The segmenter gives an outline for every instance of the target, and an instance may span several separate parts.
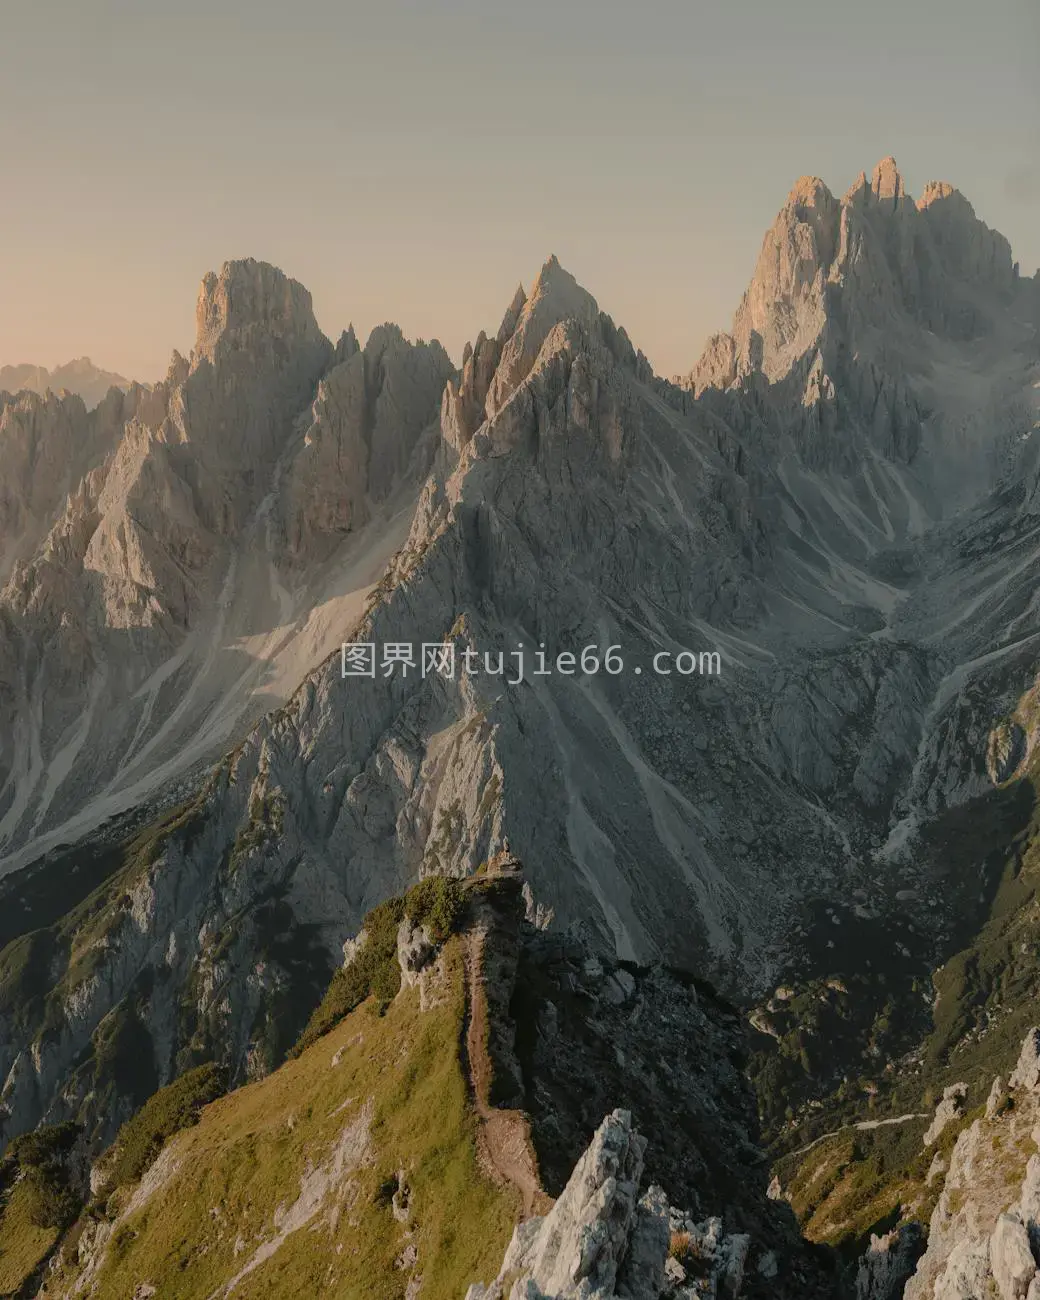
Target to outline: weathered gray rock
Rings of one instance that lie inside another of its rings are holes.
[[[1027,740],[1025,731],[1013,719],[996,727],[990,735],[986,758],[987,773],[995,784],[1008,780],[1018,768],[1026,754]]]
[[[634,1297],[658,1297],[665,1287],[665,1263],[668,1257],[671,1236],[668,1199],[659,1187],[650,1187],[640,1200],[636,1208],[623,1261],[618,1275],[617,1286],[619,1294]]]
[[[1002,1077],[998,1075],[994,1079],[986,1101],[985,1115],[986,1119],[993,1119],[1001,1108],[1007,1093]]]
[[[1025,1039],[1019,1065],[1025,1066],[1014,1085],[1014,1105],[1009,1109],[994,1108],[960,1134],[952,1153],[941,1194],[930,1222],[927,1247],[905,1289],[905,1300],[961,1300],[997,1294],[1004,1300],[1024,1300],[1038,1276],[1034,1251],[1040,1243],[1040,1156],[1030,1156],[1023,1173],[1018,1154],[1030,1142],[1040,1116],[1040,1096],[1030,1084],[1036,1051],[1036,1030],[1031,1030]]]
[[[524,1225],[514,1236],[503,1261],[502,1276],[514,1273],[531,1278],[543,1295],[558,1297],[578,1296],[580,1286],[606,1296],[613,1294],[620,1264],[624,1258],[635,1222],[646,1141],[632,1129],[630,1113],[618,1110],[604,1120],[563,1193],[545,1219]],[[646,1245],[652,1225],[641,1217],[639,1225]],[[659,1260],[662,1273],[667,1246],[666,1240]],[[651,1218],[655,1212],[653,1201],[647,1208]]]
[[[197,343],[189,360],[174,354],[166,380],[149,389],[114,390],[90,413],[76,396],[0,398],[0,656],[0,873],[68,836],[57,829],[73,817],[76,835],[157,791],[162,799],[178,776],[219,757],[265,710],[282,701],[343,636],[337,618],[357,622],[364,595],[402,539],[419,488],[435,452],[437,404],[451,365],[439,343],[412,345],[390,324],[374,331],[362,353],[349,333],[334,350],[317,328],[307,291],[274,268],[249,260],[227,264],[203,282],[197,305]]]
[[[689,1216],[670,1207],[662,1189],[652,1186],[640,1197],[639,1190],[646,1143],[632,1128],[629,1112],[618,1110],[605,1118],[552,1210],[546,1216],[529,1219],[516,1228],[497,1280],[489,1285],[473,1284],[466,1293],[470,1300],[588,1300],[694,1300],[699,1297],[735,1300],[742,1292],[751,1242],[748,1234],[726,1234],[717,1216],[696,1224]],[[688,1261],[696,1261],[697,1278],[689,1277],[680,1259],[670,1255],[670,1242],[684,1242]],[[771,1255],[759,1271],[764,1278],[776,1276],[776,1259]]]
[[[1036,503],[1034,285],[1017,282],[1000,241],[942,186],[915,205],[888,163],[839,201],[814,179],[799,182],[776,221],[728,342],[715,339],[697,395],[656,379],[626,336],[553,261],[445,383],[439,428],[422,417],[444,359],[382,328],[362,353],[349,332],[336,348],[317,331],[306,292],[271,268],[235,263],[203,284],[196,350],[147,395],[108,398],[111,438],[92,414],[97,444],[69,491],[42,489],[31,464],[59,464],[21,412],[10,503],[32,479],[39,503],[17,509],[18,552],[0,606],[0,838],[8,870],[126,809],[194,795],[207,762],[237,746],[204,790],[190,834],[176,832],[133,884],[129,911],[113,906],[87,972],[54,968],[60,1025],[0,1026],[6,1133],[77,1109],[90,1090],[82,1062],[105,1016],[153,988],[140,1007],[164,1081],[187,1049],[215,1048],[241,1077],[267,1069],[282,1039],[267,1019],[276,988],[326,976],[369,907],[426,871],[470,872],[506,845],[528,862],[536,904],[562,928],[579,921],[615,957],[691,967],[740,995],[771,989],[794,954],[821,948],[795,924],[821,901],[832,907],[825,944],[839,941],[851,891],[907,874],[884,920],[914,924],[914,953],[937,947],[955,900],[926,900],[912,840],[929,819],[990,790],[989,735],[1037,680],[1032,565],[1022,547]],[[617,646],[625,671],[503,679],[489,672],[342,679],[336,647],[345,636],[379,646],[451,641],[459,658],[545,644],[550,655]],[[264,948],[276,897],[281,928],[310,944],[306,973]],[[682,674],[675,657],[718,653],[719,672]],[[55,413],[56,447],[75,442],[83,413]],[[14,883],[3,913],[18,914]]]
[[[999,1217],[990,1239],[990,1268],[1002,1300],[1024,1300],[1030,1285],[1037,1273],[1037,1268],[1030,1246],[1026,1228],[1018,1214],[1003,1213]]]
[[[400,923],[397,936],[397,954],[401,972],[402,984],[406,987],[412,987],[417,983],[423,971],[436,956],[437,947],[427,926],[417,926],[406,916]]]
[[[860,1259],[855,1283],[857,1300],[901,1300],[905,1284],[914,1271],[915,1266],[924,1246],[924,1234],[918,1224],[904,1224],[882,1235],[871,1234],[869,1248]]]
[[[342,946],[343,958],[342,966],[346,968],[353,964],[363,950],[369,939],[368,930],[362,930],[357,935],[345,940]]]
[[[338,362],[321,379],[301,447],[290,460],[278,495],[288,554],[294,565],[314,565],[324,561],[343,537],[362,528],[404,481],[420,482],[433,457],[436,415],[444,386],[454,369],[439,343],[411,345],[396,326],[386,324],[373,331],[362,351],[351,333],[343,337],[337,351]],[[425,450],[419,447],[425,433]]]
[[[936,1107],[933,1119],[925,1133],[923,1139],[925,1147],[933,1145],[938,1140],[945,1128],[963,1112],[965,1098],[967,1094],[967,1085],[962,1082],[945,1087],[942,1098]]]
[[[1025,1039],[1017,1064],[1008,1081],[1010,1088],[1032,1092],[1036,1092],[1040,1086],[1040,1029],[1035,1028],[1030,1030]]]
[[[14,393],[29,392],[44,396],[50,391],[59,395],[65,392],[81,397],[88,410],[93,409],[115,388],[125,391],[131,387],[131,382],[120,375],[95,366],[89,357],[82,357],[56,367],[52,372],[43,367],[29,364],[0,366],[0,392]]]

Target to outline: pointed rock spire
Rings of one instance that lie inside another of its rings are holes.
[[[904,182],[895,160],[892,156],[887,156],[875,166],[871,179],[871,191],[877,201],[892,200],[895,205],[907,197]]]
[[[565,320],[576,319],[589,323],[599,316],[598,302],[561,265],[554,253],[543,266],[516,319],[515,326],[506,340],[499,336],[503,344],[502,355],[487,397],[487,413],[490,418],[501,408],[531,370],[542,344],[554,326]],[[516,295],[506,317],[506,322],[519,299]]]
[[[857,178],[844,195],[842,201],[842,205],[849,205],[863,200],[870,192],[870,186],[865,171],[861,170]]]
[[[522,284],[519,284],[512,300],[504,316],[497,335],[497,339],[500,344],[504,344],[514,333],[522,311],[527,301],[527,296]]]
[[[934,203],[952,198],[956,195],[962,198],[962,202],[967,202],[952,185],[944,181],[930,181],[925,186],[921,196],[917,203],[918,208],[923,210]]]
[[[349,359],[361,350],[352,322],[341,335],[337,343],[333,359],[333,364],[338,364]]]

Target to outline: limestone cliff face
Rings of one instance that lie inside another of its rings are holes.
[[[52,495],[51,516],[94,461],[104,460],[101,478],[86,488],[93,525],[87,547],[71,560],[85,576],[94,574],[104,602],[100,613],[106,626],[150,625],[161,610],[182,627],[188,623],[200,599],[209,597],[207,568],[222,538],[240,535],[299,411],[306,403],[333,349],[317,328],[307,291],[275,268],[249,261],[225,264],[220,274],[205,277],[198,300],[196,346],[189,363],[175,354],[167,379],[152,391],[134,389],[120,401],[117,393],[88,420],[82,404],[67,398],[66,426],[78,419],[82,430],[57,432],[47,439],[50,456],[65,458],[65,475],[47,476],[45,461],[34,475]],[[42,586],[32,599],[47,601],[46,581],[53,566],[31,562],[15,584],[23,592]],[[83,445],[70,457],[73,436]]]
[[[320,382],[301,447],[289,463],[281,496],[288,555],[296,565],[320,563],[343,536],[362,527],[404,480],[419,481],[432,461],[437,430],[434,416],[445,384],[455,369],[438,343],[410,345],[396,326],[386,325],[373,331],[363,351],[350,331],[337,347],[337,361]]]
[[[901,463],[911,464],[928,438],[927,422],[948,395],[930,382],[930,372],[944,371],[958,348],[998,338],[1010,343],[1006,319],[1010,305],[1032,299],[1030,288],[1020,282],[1007,240],[978,219],[970,203],[948,183],[932,182],[916,203],[909,195],[893,158],[878,163],[869,181],[864,173],[839,201],[816,176],[799,179],[764,240],[753,278],[734,317],[731,333],[713,336],[694,370],[681,382],[695,392],[745,386],[759,376],[767,380],[804,455],[815,465],[835,464],[847,471],[872,448]],[[942,451],[947,458],[958,452],[945,442]]]
[[[433,452],[431,431],[450,363],[438,343],[413,347],[393,325],[375,330],[363,354],[345,342],[338,350],[319,332],[307,290],[272,266],[246,259],[205,277],[198,298],[196,344],[189,359],[175,353],[166,379],[151,389],[114,390],[90,413],[76,396],[0,398],[0,436],[7,454],[0,469],[0,607],[13,620],[0,640],[3,740],[0,744],[0,852],[18,851],[34,836],[94,803],[93,824],[233,741],[236,724],[254,719],[272,699],[257,700],[258,687],[283,674],[282,699],[343,633],[329,616],[341,604],[357,619],[363,597],[404,532],[396,517],[413,500]],[[342,573],[321,575],[319,564],[337,555]],[[314,605],[328,607],[320,627],[308,622]]]
[[[148,389],[134,385],[127,392],[111,391],[92,412],[78,395],[37,394],[26,390],[14,396],[0,392],[0,579],[5,583],[16,561],[28,559],[44,539],[64,501],[88,472],[101,465],[117,445],[124,423],[139,413],[153,412],[158,404]]]
[[[276,268],[248,259],[225,264],[219,274],[209,273],[202,282],[196,312],[197,335],[188,374],[170,410],[169,425],[162,430],[166,440],[191,443],[196,456],[224,473],[240,489],[252,479],[262,481],[261,468],[277,456],[293,420],[306,406],[334,350],[315,322],[309,291]],[[238,528],[243,522],[232,502],[221,507],[216,502],[208,503],[216,528]],[[193,485],[205,498],[205,483]],[[255,505],[255,495],[242,506]]]
[[[787,1261],[780,1277],[775,1252],[761,1250],[748,1233],[731,1231],[718,1215],[696,1221],[687,1211],[670,1206],[662,1187],[644,1184],[644,1162],[649,1142],[635,1129],[630,1112],[618,1109],[606,1116],[578,1161],[561,1195],[545,1215],[528,1218],[517,1227],[505,1254],[499,1276],[489,1285],[473,1284],[466,1293],[466,1300],[689,1300],[769,1297],[805,1300],[830,1294],[824,1279],[795,1275]]]
[[[468,872],[508,843],[545,853],[533,886],[561,916],[586,913],[626,956],[678,946],[681,927],[704,926],[706,962],[729,950],[728,885],[704,842],[698,816],[672,775],[661,789],[647,770],[649,802],[626,823],[617,818],[627,766],[642,766],[622,693],[597,695],[590,708],[576,682],[515,691],[496,677],[394,675],[344,682],[337,655],[310,673],[287,705],[257,726],[203,793],[187,830],[171,837],[126,892],[139,900],[127,913],[114,905],[95,969],[60,994],[69,1029],[33,1052],[20,1029],[0,1057],[12,1133],[61,1104],[57,1091],[72,1062],[117,1009],[138,1006],[167,1072],[177,1067],[174,1030],[161,997],[139,1005],[134,992],[144,970],[163,967],[163,988],[190,990],[201,1051],[216,1050],[239,1072],[278,1049],[261,1009],[275,987],[298,979],[275,958],[258,974],[254,948],[266,900],[281,899],[283,931],[307,935],[319,968],[388,889],[426,870]],[[696,515],[702,502],[735,558],[740,554],[730,530],[753,513],[747,489],[708,442],[696,442],[641,378],[646,365],[606,317],[590,323],[566,318],[537,325],[544,336],[529,374],[510,392],[504,377],[496,385],[503,404],[455,458],[448,454],[430,482],[385,592],[354,631],[359,640],[381,644],[453,641],[458,652],[507,650],[521,628],[536,628],[547,590],[560,595],[549,626],[570,627],[578,645],[599,639],[603,601],[627,599],[640,580],[679,594],[686,579],[685,549],[667,541],[672,528],[694,529],[730,572],[732,562]],[[714,590],[720,613],[738,592],[707,568],[693,590],[672,601],[675,625]],[[649,695],[657,726],[681,714],[682,694],[664,680]],[[581,758],[586,729],[621,768],[608,783]],[[666,456],[689,498],[666,504],[652,457]],[[673,723],[656,741],[677,756],[686,750]],[[585,546],[592,536],[629,538],[621,552]],[[641,871],[659,874],[663,890],[635,892]],[[649,533],[637,525],[649,506],[668,512]],[[636,836],[645,842],[641,867],[631,853]],[[561,843],[575,866],[558,870]],[[541,820],[526,815],[533,801],[544,807]],[[336,366],[360,368],[359,353]]]
[[[864,174],[839,201],[817,177],[801,177],[765,238],[752,281],[736,313],[732,332],[739,374],[760,371],[775,382],[815,344],[829,322],[846,336],[841,341],[854,348],[868,342],[872,328],[905,330],[906,318],[949,337],[970,338],[992,323],[993,307],[1015,294],[1017,278],[1008,242],[978,219],[970,203],[948,183],[931,182],[917,203],[908,195],[893,158],[879,162],[869,181]],[[717,370],[714,342],[692,379],[701,388]]]

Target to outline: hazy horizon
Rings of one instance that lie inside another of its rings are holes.
[[[320,327],[333,339],[351,322],[363,339],[376,324],[394,319],[409,337],[439,338],[455,360],[479,330],[496,328],[519,280],[527,287],[553,252],[665,375],[691,368],[710,332],[727,326],[754,267],[763,235],[798,175],[819,174],[837,195],[885,155],[894,154],[915,197],[930,179],[948,180],[966,194],[983,220],[1006,235],[1027,275],[1040,263],[1040,93],[1033,72],[1040,47],[1040,17],[1026,0],[995,0],[990,6],[922,0],[911,10],[887,0],[855,15],[807,0],[778,9],[758,2],[735,9],[657,0],[637,11],[614,0],[532,1],[521,8],[456,0],[435,7],[397,0],[375,7],[302,0],[288,12],[271,0],[179,5],[176,22],[123,0],[99,0],[89,7],[13,0],[5,17],[12,48],[27,50],[0,82],[0,150],[16,183],[4,191],[0,256],[0,364],[58,365],[86,354],[100,367],[148,382],[164,376],[171,352],[193,345],[195,296],[203,274],[231,258],[249,256],[275,263],[310,289]]]

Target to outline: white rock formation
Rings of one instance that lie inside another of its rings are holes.
[[[956,1140],[941,1195],[931,1220],[927,1247],[905,1289],[905,1300],[965,1300],[969,1297],[999,1296],[1001,1300],[1023,1300],[1040,1289],[1040,1154],[1036,1154],[1035,1134],[1040,1133],[1040,1097],[1034,1087],[1031,1066],[1036,1058],[1036,1030],[1031,1030],[1023,1045],[1024,1072],[1016,1071],[1010,1083],[1013,1106],[987,1112],[984,1118],[975,1120]]]
[[[933,1119],[925,1133],[923,1139],[925,1147],[934,1145],[948,1125],[962,1113],[968,1086],[962,1082],[950,1085],[944,1089],[942,1098],[937,1105]]]
[[[526,1220],[517,1227],[505,1255],[499,1277],[489,1285],[473,1284],[466,1293],[466,1300],[644,1300],[740,1297],[751,1240],[744,1234],[725,1234],[717,1217],[696,1225],[682,1212],[670,1209],[662,1189],[652,1186],[639,1195],[646,1141],[633,1130],[630,1113],[617,1109],[602,1122],[564,1190],[547,1215]],[[676,1232],[698,1262],[698,1278],[689,1280],[682,1264],[668,1254]],[[765,1274],[777,1266],[767,1260]]]
[[[1032,1028],[1024,1040],[1022,1049],[1017,1064],[1008,1081],[1008,1087],[1026,1092],[1037,1092],[1040,1088],[1040,1029]]]
[[[406,915],[401,921],[397,935],[397,955],[401,973],[402,986],[411,987],[418,983],[423,971],[436,956],[437,948],[428,927],[414,924]]]

